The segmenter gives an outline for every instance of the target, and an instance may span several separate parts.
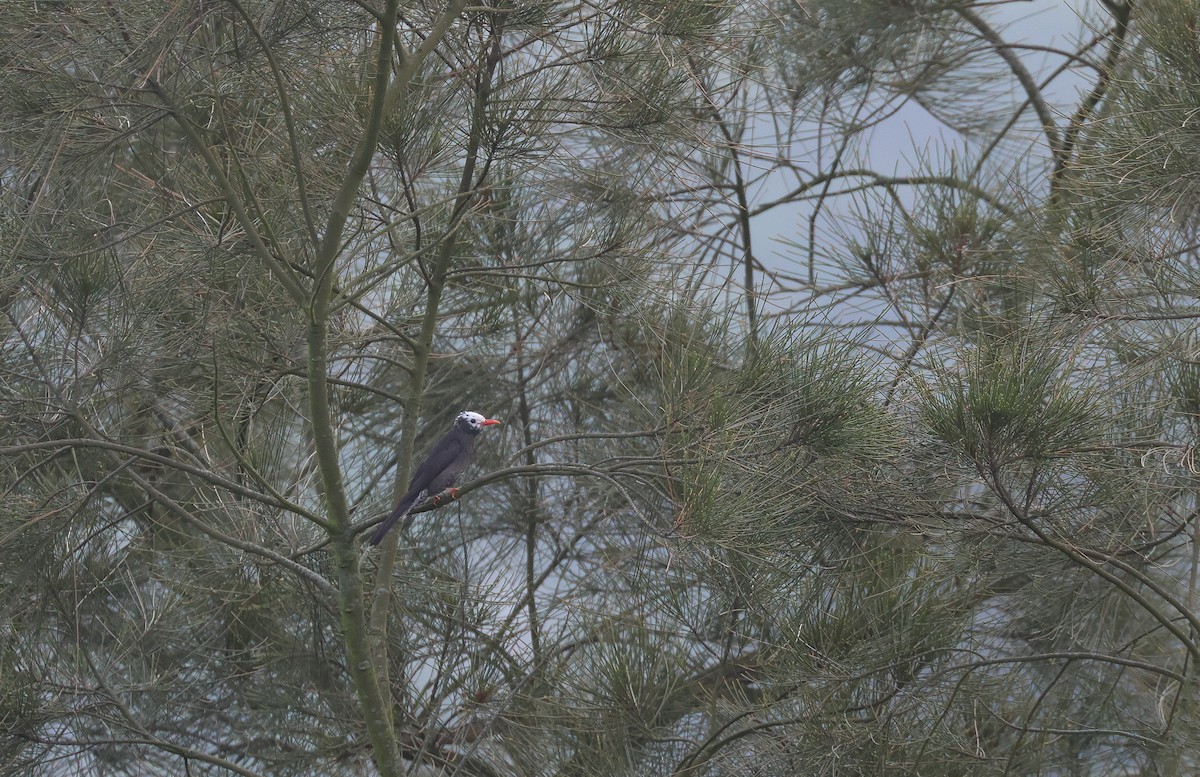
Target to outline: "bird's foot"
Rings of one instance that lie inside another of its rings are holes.
[[[457,500],[459,492],[458,488],[450,488],[440,494],[433,496],[432,501],[434,507],[440,507],[443,503]]]

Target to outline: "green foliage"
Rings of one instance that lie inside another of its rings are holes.
[[[852,344],[815,340],[782,333],[760,340],[752,355],[735,364],[728,348],[717,350],[732,360],[723,364],[704,345],[664,361],[664,377],[672,381],[667,401],[670,424],[665,455],[680,462],[673,480],[673,497],[680,505],[679,525],[685,533],[754,553],[790,548],[797,527],[809,522],[851,518],[880,494],[872,493],[876,470],[899,449],[899,432],[894,419],[880,408],[880,392],[867,365],[860,364]]]
[[[1069,367],[1071,356],[1027,340],[1016,339],[997,343],[984,343],[965,353],[959,369],[944,369],[933,384],[923,388],[921,410],[930,431],[946,444],[984,469],[997,468],[1014,463],[1043,460],[1065,453],[1069,448],[1097,441],[1097,430],[1101,428],[1100,407],[1084,388],[1072,386],[1064,373],[1064,364]]]
[[[1189,360],[1178,363],[1169,378],[1169,384],[1172,396],[1181,414],[1190,421],[1194,429],[1196,424],[1200,424],[1200,364]]]
[[[1095,40],[1057,54],[1012,38],[1003,4],[957,1],[512,3],[453,8],[435,3],[234,2],[16,3],[0,24],[0,773],[326,775],[440,773],[460,775],[1189,774],[1196,771],[1196,435],[1200,396],[1194,329],[1200,271],[1195,246],[1196,2],[1098,3]],[[469,407],[504,419],[480,438],[460,501],[419,513],[393,549],[362,549],[361,538],[456,412]],[[900,162],[879,162],[895,123],[928,114],[945,130]],[[392,86],[377,128],[375,80],[385,74]],[[1083,89],[1058,89],[1056,56]]]
[[[1152,230],[1165,213],[1174,222],[1195,225],[1197,192],[1191,172],[1197,163],[1195,115],[1200,106],[1200,95],[1196,90],[1197,62],[1189,53],[1196,45],[1198,9],[1191,0],[1168,0],[1138,4],[1136,51],[1114,77],[1114,92],[1102,118],[1093,129],[1083,168],[1084,173],[1074,187],[1082,200],[1104,208],[1104,218],[1110,229],[1120,230],[1129,225]]]

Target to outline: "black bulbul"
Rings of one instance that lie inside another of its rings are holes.
[[[451,430],[434,445],[426,458],[412,474],[407,492],[394,509],[377,528],[369,540],[369,545],[378,545],[390,529],[402,518],[426,495],[437,495],[449,488],[453,498],[457,498],[457,490],[450,487],[456,482],[470,462],[476,436],[486,427],[501,424],[499,420],[487,418],[477,412],[465,411],[457,416]]]

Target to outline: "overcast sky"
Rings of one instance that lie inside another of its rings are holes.
[[[914,102],[910,101],[903,109],[865,135],[852,162],[884,174],[903,175],[913,172],[921,159],[944,159],[946,149],[954,149],[970,160],[972,141],[947,128]],[[1086,22],[1104,21],[1108,18],[1097,0],[1015,0],[988,9],[987,15],[1009,43],[1074,50],[1078,42],[1093,36]],[[797,250],[793,244],[807,241],[807,222],[812,204],[802,203],[779,208],[754,219],[753,230],[756,256],[769,267],[785,270],[797,270]],[[994,157],[1006,174],[1015,160],[1036,166],[1047,159],[1046,145],[1031,111],[1026,111],[1027,122],[1011,134],[1003,152]],[[1091,70],[1080,73],[1068,71],[1059,76],[1047,91],[1062,124],[1077,105],[1081,89],[1090,88]],[[1016,108],[1026,97],[1012,77],[990,85],[980,107]],[[1063,57],[1039,50],[1018,50],[1023,62],[1038,81],[1063,64]],[[778,173],[752,193],[756,204],[772,200],[795,185],[795,179]],[[827,167],[827,161],[818,165],[816,151],[812,147],[794,149],[792,159],[812,169]],[[1008,76],[1007,66],[997,57],[995,62],[983,62],[1000,75]],[[835,219],[839,208],[850,207],[847,201],[828,207],[827,215]],[[836,242],[825,232],[822,243],[827,246]],[[919,190],[911,191],[913,197],[921,196]]]

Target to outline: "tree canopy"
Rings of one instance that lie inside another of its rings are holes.
[[[1200,769],[1197,437],[1200,399],[1197,115],[1200,111],[1200,5],[1194,0],[1101,0],[1083,8],[1073,35],[1032,43],[1012,30],[1026,3],[967,0],[634,1],[146,0],[137,3],[26,0],[0,17],[0,772],[42,775],[782,775],[1189,775]],[[430,445],[464,408],[505,420],[480,439],[458,502],[420,505],[410,529],[364,547]],[[896,163],[881,151],[911,121],[937,129]]]

